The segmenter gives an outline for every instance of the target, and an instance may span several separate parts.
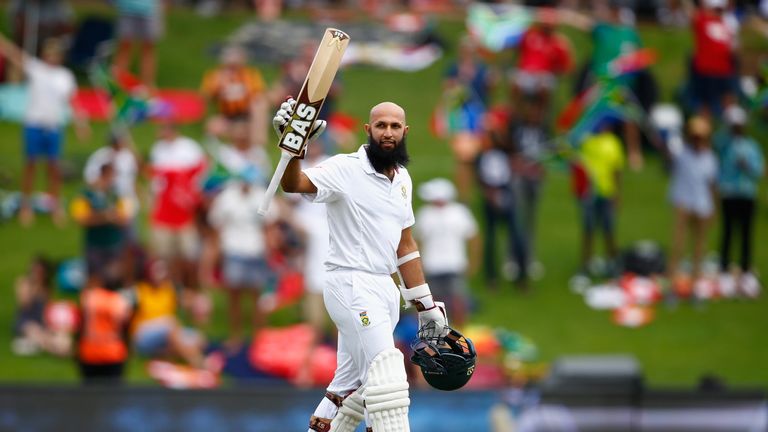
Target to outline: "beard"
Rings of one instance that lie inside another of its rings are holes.
[[[406,146],[406,138],[405,136],[396,144],[392,150],[384,150],[381,146],[380,142],[375,140],[370,133],[368,136],[368,143],[366,150],[367,155],[372,166],[377,172],[382,173],[389,169],[395,168],[399,165],[406,167],[410,160]]]

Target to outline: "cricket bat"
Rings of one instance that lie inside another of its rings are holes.
[[[310,66],[304,83],[296,100],[296,104],[290,121],[286,126],[279,140],[278,146],[281,150],[281,156],[258,211],[260,215],[265,216],[290,159],[294,157],[304,158],[308,137],[323,105],[341,61],[344,52],[350,41],[349,36],[343,31],[332,28],[327,28]]]

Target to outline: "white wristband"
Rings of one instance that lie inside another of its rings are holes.
[[[397,259],[397,265],[398,267],[412,260],[420,257],[420,253],[417,249],[417,251],[412,252],[405,255]]]
[[[412,306],[417,302],[422,303],[427,308],[432,307],[433,305],[431,291],[427,283],[411,288],[405,288],[403,284],[400,287],[401,294],[406,301],[405,308],[407,309]],[[430,307],[425,303],[431,303]]]

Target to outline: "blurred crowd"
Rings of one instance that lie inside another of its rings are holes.
[[[536,252],[538,208],[548,169],[565,166],[571,174],[573,196],[580,213],[581,253],[576,278],[616,277],[623,271],[616,228],[622,196],[622,172],[645,170],[644,154],[659,153],[669,168],[669,198],[675,213],[669,239],[657,239],[671,246],[665,274],[670,281],[693,284],[703,277],[701,265],[713,220],[720,222],[718,283],[738,289],[758,284],[753,255],[758,186],[764,173],[763,147],[750,132],[750,120],[762,118],[762,110],[742,84],[744,75],[758,75],[740,62],[739,27],[751,17],[738,3],[719,0],[664,2],[663,24],[690,27],[694,49],[684,60],[688,76],[676,104],[659,108],[656,81],[635,23],[637,9],[624,1],[590,2],[591,13],[583,13],[576,2],[528,2],[532,8],[532,22],[516,44],[496,56],[473,34],[462,37],[443,79],[443,96],[435,108],[435,130],[448,141],[456,164],[453,179],[433,179],[417,186],[423,205],[417,212],[416,228],[428,281],[447,304],[452,322],[460,327],[468,321],[472,305],[466,279],[477,271],[490,289],[500,289],[507,279],[526,292],[546,271]],[[69,217],[82,227],[84,275],[75,317],[64,321],[47,307],[53,300],[54,265],[43,256],[36,257],[16,284],[17,306],[14,351],[21,354],[43,351],[76,358],[85,379],[119,379],[131,351],[150,358],[174,358],[195,369],[218,372],[223,364],[205,335],[213,312],[212,289],[224,290],[228,334],[216,352],[233,353],[241,349],[282,303],[294,301],[304,292],[302,318],[311,325],[315,344],[330,334],[322,300],[323,258],[327,245],[324,207],[290,196],[279,196],[264,219],[256,213],[273,168],[268,152],[269,116],[287,94],[297,95],[315,47],[284,65],[279,78],[268,84],[240,46],[230,44],[221,51],[218,64],[201,73],[199,91],[210,107],[202,137],[185,136],[171,118],[156,117],[156,137],[147,155],[137,151],[129,124],[114,122],[105,146],[92,153],[84,166],[82,190],[65,206],[58,193],[64,110],[76,89],[75,77],[65,64],[60,36],[70,33],[75,23],[65,1],[38,1],[39,32],[24,27],[32,2],[11,2],[12,38],[0,37],[0,50],[11,67],[5,69],[7,78],[25,76],[31,91],[23,127],[25,163],[18,216],[21,224],[33,227],[32,180],[37,163],[46,162],[53,219],[60,223]],[[111,74],[135,73],[139,92],[156,90],[156,43],[163,35],[165,2],[158,0],[114,0],[116,48],[110,67]],[[353,150],[350,130],[332,125],[322,141],[312,145],[304,162],[309,166],[338,151]],[[570,75],[578,77],[572,103],[579,120],[569,122],[554,104],[555,94]],[[584,64],[577,64],[573,47],[561,29],[567,25],[590,34],[593,53]],[[256,1],[254,8],[265,18],[275,19],[282,9],[309,2]],[[329,119],[344,88],[335,84],[320,116]],[[599,232],[605,241],[603,265],[595,265],[594,235]],[[229,1],[190,2],[210,14]],[[459,11],[464,2],[412,2],[422,7],[443,5]],[[138,70],[130,71],[133,46],[139,48]],[[689,241],[692,245],[689,270],[681,266]],[[731,254],[736,239],[741,244],[737,261]],[[90,128],[78,119],[76,125],[85,136]],[[361,2],[377,9],[388,2]]]

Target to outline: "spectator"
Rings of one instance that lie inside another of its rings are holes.
[[[550,100],[551,95],[555,88],[558,76],[569,72],[573,67],[573,62],[570,44],[567,39],[555,31],[558,19],[556,10],[548,8],[542,8],[538,18],[539,22],[528,29],[520,40],[517,67],[512,78],[513,101],[520,101],[522,97],[535,97],[546,106]]]
[[[693,244],[691,279],[695,283],[700,276],[701,261],[703,256],[708,226],[714,214],[714,198],[717,175],[717,161],[710,147],[711,127],[709,121],[700,116],[694,116],[688,122],[688,134],[686,145],[671,155],[673,167],[669,193],[675,212],[670,258],[668,269],[671,280],[675,280],[679,267],[679,261],[687,241],[687,234],[691,233]]]
[[[96,384],[113,385],[122,383],[124,367],[129,355],[128,333],[133,307],[128,294],[119,290],[117,262],[107,264],[107,271],[89,274],[87,283],[80,296],[81,317],[80,326],[76,340],[78,365],[84,384]]]
[[[760,145],[746,133],[747,114],[740,106],[732,105],[725,110],[725,118],[729,129],[716,135],[713,144],[719,160],[718,190],[721,201],[722,223],[720,259],[721,280],[731,278],[727,273],[729,269],[731,244],[735,229],[740,229],[741,255],[739,270],[742,280],[739,285],[746,286],[757,286],[757,281],[752,263],[752,247],[754,218],[757,199],[757,192],[760,180],[764,173],[764,157]]]
[[[24,151],[26,160],[22,178],[22,200],[19,214],[20,222],[24,225],[30,225],[35,217],[30,201],[35,175],[35,167],[39,158],[46,158],[48,162],[48,174],[49,192],[53,201],[53,221],[59,225],[64,222],[64,212],[59,199],[60,180],[59,161],[61,155],[63,139],[62,126],[66,123],[70,100],[78,87],[71,71],[62,65],[64,53],[60,41],[56,39],[47,39],[43,44],[41,60],[24,54],[20,49],[0,34],[0,53],[25,72],[28,78],[28,99],[24,121]],[[76,131],[80,139],[85,138],[88,131],[77,111],[74,111]]]
[[[427,282],[439,292],[438,297],[444,301],[453,326],[461,328],[467,323],[470,300],[466,277],[475,269],[474,260],[470,266],[470,261],[479,256],[480,248],[477,225],[473,215],[465,205],[455,202],[456,191],[454,185],[446,179],[437,178],[422,184],[419,188],[419,195],[426,204],[416,213],[415,233],[423,252],[422,262]],[[468,243],[471,249],[471,254],[466,253]]]
[[[74,12],[66,0],[38,0],[34,1],[24,0],[11,0],[8,4],[8,16],[10,20],[10,34],[12,39],[18,46],[23,47],[26,52],[33,55],[39,55],[41,46],[38,42],[53,38],[64,38],[73,32],[75,19]]]
[[[204,350],[206,342],[202,334],[193,329],[184,328],[178,319],[176,312],[178,304],[175,288],[170,278],[167,263],[160,259],[152,259],[147,264],[144,279],[137,284],[135,293],[137,306],[131,325],[132,339],[137,352],[141,355],[152,358],[165,357],[178,357],[191,366],[198,368],[204,368]]]
[[[263,222],[257,211],[264,194],[263,188],[253,183],[255,179],[242,176],[229,182],[222,192],[214,199],[208,217],[211,225],[220,233],[223,261],[223,280],[228,293],[228,313],[230,328],[230,334],[228,344],[233,349],[239,348],[243,338],[241,320],[242,297],[247,294],[253,298],[252,322],[254,331],[258,330],[264,323],[264,315],[259,309],[259,297],[271,274],[266,260]]]
[[[458,57],[455,63],[448,68],[443,82],[444,94],[443,110],[447,116],[452,148],[456,165],[455,181],[457,185],[459,199],[466,202],[470,199],[470,190],[474,173],[474,162],[481,149],[481,144],[483,133],[483,118],[489,105],[494,78],[489,68],[478,58],[477,53],[478,48],[472,40],[465,38],[460,42]]]
[[[509,122],[509,138],[512,149],[511,153],[513,177],[514,207],[519,210],[519,236],[523,239],[522,243],[526,247],[527,267],[527,273],[533,277],[540,276],[544,272],[543,265],[536,259],[535,248],[535,238],[537,210],[540,192],[545,175],[544,159],[550,155],[553,149],[550,130],[546,125],[546,116],[545,107],[538,97],[524,101],[521,121]]]
[[[512,174],[510,164],[510,154],[511,150],[506,132],[508,119],[507,113],[494,113],[488,116],[488,124],[483,145],[483,149],[477,158],[476,171],[483,201],[484,228],[483,241],[484,274],[486,282],[490,289],[495,290],[498,286],[498,276],[496,250],[497,231],[502,225],[506,225],[508,250],[505,261],[514,262],[519,271],[515,278],[515,282],[520,289],[527,289],[527,259],[525,255],[526,249],[517,227],[518,217],[514,203],[512,189]]]
[[[69,355],[71,348],[71,341],[68,335],[55,332],[47,326],[44,317],[45,310],[51,299],[53,290],[52,281],[54,269],[53,263],[44,257],[38,256],[32,260],[28,273],[16,279],[15,289],[17,309],[14,325],[14,338],[12,342],[12,351],[18,355],[28,355],[43,351],[59,356]]]
[[[131,60],[131,55],[135,45],[141,44],[140,65],[140,79],[144,86],[153,89],[156,83],[156,53],[155,47],[158,40],[162,37],[164,30],[164,13],[163,9],[167,0],[115,0],[118,17],[116,28],[118,44],[114,60],[114,67],[117,73],[128,71]]]
[[[265,84],[259,69],[247,67],[247,53],[241,46],[231,45],[224,48],[221,55],[220,66],[205,73],[200,91],[216,106],[217,113],[229,121],[243,121],[251,127],[249,136],[254,143],[263,148],[266,142],[266,119],[267,97],[265,91]]]
[[[206,168],[205,156],[198,143],[191,139],[180,135],[175,125],[168,121],[164,121],[158,127],[158,141],[154,143],[150,153],[149,172],[152,182],[153,202],[150,217],[151,243],[154,255],[167,261],[171,266],[171,274],[174,282],[184,287],[183,305],[192,310],[196,322],[201,323],[206,320],[209,312],[207,297],[198,290],[196,265],[198,257],[200,242],[195,220],[201,201],[201,178]]]
[[[128,200],[118,195],[115,190],[115,171],[113,165],[106,163],[100,167],[98,176],[95,181],[86,187],[71,203],[71,212],[73,217],[84,229],[84,247],[87,273],[98,273],[103,271],[110,262],[118,261],[124,255],[126,244],[126,227],[129,222],[132,211]]]
[[[608,274],[613,275],[616,270],[616,260],[618,252],[616,237],[616,217],[620,196],[621,175],[625,164],[625,156],[620,140],[613,131],[616,122],[610,119],[604,119],[598,126],[597,131],[585,139],[581,146],[575,172],[583,174],[584,183],[576,190],[582,217],[582,237],[581,272],[587,274],[597,272],[589,271],[593,253],[593,239],[595,230],[599,228],[603,235],[608,262]]]
[[[693,13],[692,20],[694,39],[694,49],[690,72],[690,93],[692,97],[693,109],[695,113],[720,117],[723,107],[729,103],[734,102],[738,91],[736,37],[735,29],[726,22],[725,13],[728,4],[728,0],[701,0],[701,6]]]
[[[100,176],[102,167],[107,164],[111,165],[114,169],[114,188],[117,195],[129,201],[133,211],[130,217],[134,217],[138,214],[139,202],[136,190],[137,176],[140,165],[140,161],[132,142],[130,135],[126,132],[112,131],[109,136],[109,144],[98,149],[90,155],[86,163],[83,174],[87,184],[94,184]]]
[[[627,99],[639,99],[643,106],[651,106],[647,93],[654,93],[647,89],[642,92],[633,92],[634,87],[652,86],[650,77],[638,71],[631,74],[622,74],[617,76],[613,68],[614,61],[619,58],[635,52],[642,47],[642,42],[632,20],[627,18],[627,0],[607,0],[608,8],[596,8],[594,20],[591,16],[580,15],[571,12],[566,15],[567,22],[591,33],[594,48],[588,66],[586,80],[580,80],[579,92],[585,90],[589,84],[600,80],[609,79],[612,84],[617,86]],[[623,121],[623,127],[622,136],[628,150],[628,161],[631,168],[638,170],[642,168],[643,162],[640,131],[637,124],[632,121]],[[646,78],[646,82],[642,82],[638,78]]]

